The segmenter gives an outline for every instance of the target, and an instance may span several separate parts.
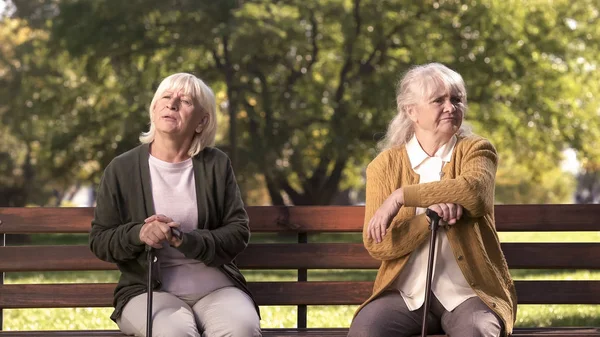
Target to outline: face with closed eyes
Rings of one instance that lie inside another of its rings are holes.
[[[182,138],[193,137],[195,132],[200,132],[202,129],[202,121],[206,119],[197,102],[189,95],[185,94],[180,90],[174,89],[170,89],[164,91],[157,100],[153,112],[153,122],[158,133],[170,135],[171,137]]]
[[[412,105],[408,110],[409,117],[413,122],[416,132],[420,133],[424,132],[435,136],[439,136],[448,139],[457,132],[462,124],[465,108],[464,96],[455,88],[442,85],[436,85],[430,93],[423,94],[416,104]]]

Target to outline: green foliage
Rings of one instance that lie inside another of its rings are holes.
[[[597,97],[600,93],[600,76],[597,71],[600,28],[598,3],[592,0],[573,1],[420,1],[337,0],[243,1],[110,0],[106,1],[57,0],[46,2],[15,1],[15,16],[0,23],[3,55],[0,61],[0,82],[10,90],[0,92],[2,129],[3,172],[29,172],[33,179],[18,173],[14,184],[2,182],[2,186],[25,188],[21,181],[34,179],[46,193],[25,193],[22,199],[46,205],[53,189],[58,200],[67,185],[96,181],[109,160],[137,144],[137,136],[148,127],[147,107],[160,79],[174,72],[193,72],[214,88],[220,104],[219,145],[230,154],[246,197],[264,204],[264,194],[255,191],[263,188],[273,204],[330,204],[344,191],[362,189],[364,167],[376,154],[375,145],[394,114],[395,83],[410,65],[438,61],[458,70],[465,78],[469,94],[468,120],[476,132],[491,139],[501,155],[498,194],[499,202],[567,202],[575,183],[557,171],[564,148],[573,148],[584,163],[598,163],[600,151],[595,145],[600,138]]]
[[[530,161],[540,163],[539,167],[530,168],[531,164],[527,163],[518,162],[516,158],[511,157],[512,153],[500,153],[500,159],[501,163],[497,174],[496,201],[497,204],[507,204],[511,203],[518,204],[550,204],[573,203],[576,187],[575,176],[554,165],[548,165],[545,153],[540,153],[530,156]],[[546,172],[542,169],[546,167]]]

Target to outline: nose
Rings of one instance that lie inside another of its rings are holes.
[[[444,112],[448,112],[453,113],[456,111],[456,107],[451,101],[451,99],[446,99],[444,103]]]
[[[176,110],[177,108],[177,97],[172,97],[167,104],[167,108],[171,110]]]

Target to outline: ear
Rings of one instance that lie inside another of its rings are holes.
[[[208,123],[208,116],[205,115],[202,119],[197,127],[196,126],[195,132],[200,134],[206,124]]]
[[[415,105],[410,105],[406,107],[405,110],[408,116],[414,123],[418,123],[418,113]]]

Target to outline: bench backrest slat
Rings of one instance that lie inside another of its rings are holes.
[[[278,206],[251,206],[247,208],[251,222],[252,232],[288,232],[292,233],[305,232],[311,233],[328,232],[361,232],[363,226],[364,206],[296,206],[292,207]],[[600,204],[596,205],[499,205],[495,206],[496,225],[498,231],[600,231]],[[0,233],[14,234],[45,233],[88,233],[93,215],[93,208],[61,208],[59,212],[54,208],[0,208]]]
[[[379,267],[379,262],[371,257],[361,243],[310,243],[306,244],[251,244],[236,260],[240,268],[247,269],[375,269]],[[110,270],[116,270],[116,265],[101,261],[94,256],[86,245],[76,246],[16,246],[0,247],[0,271],[11,272],[42,271]],[[514,269],[595,269],[600,270],[600,258],[593,258],[600,256],[600,244],[588,243],[503,243],[502,248],[510,267]]]
[[[362,303],[371,294],[373,282],[351,282],[250,282],[249,286],[259,305],[354,305]],[[105,283],[95,284],[52,284],[20,285],[0,285],[0,307],[7,308],[48,308],[71,307],[108,307],[112,305],[112,298],[115,284]],[[600,282],[594,281],[515,281],[519,304],[600,304]],[[22,296],[25,292],[29,296]]]

